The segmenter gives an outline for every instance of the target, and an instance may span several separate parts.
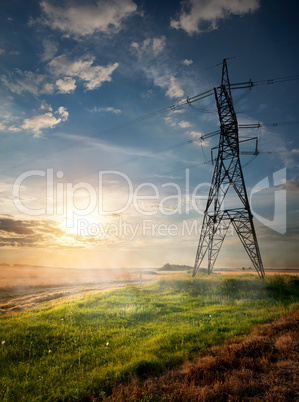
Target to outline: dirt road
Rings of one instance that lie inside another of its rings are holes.
[[[140,276],[138,270],[134,269],[77,269],[61,268],[29,267],[0,267],[0,312],[4,313],[32,308],[38,304],[59,298],[78,295],[88,292],[102,290],[114,287],[124,286],[128,284],[139,284]],[[151,275],[143,274],[143,282],[145,282],[156,279],[157,275]]]

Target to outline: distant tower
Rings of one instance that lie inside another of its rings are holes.
[[[217,157],[215,167],[205,211],[193,272],[193,276],[195,276],[208,249],[208,273],[211,274],[229,226],[232,224],[241,241],[259,276],[263,278],[265,274],[258,244],[244,180],[239,154],[238,121],[234,110],[226,61],[224,58],[223,65],[221,86],[214,89],[220,123],[220,136]],[[224,209],[223,204],[224,199],[230,189],[232,189],[240,201],[240,207],[236,208]]]

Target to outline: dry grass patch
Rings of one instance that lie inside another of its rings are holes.
[[[298,385],[299,365],[299,311],[295,311],[270,324],[257,327],[252,335],[248,338],[230,341],[222,347],[214,347],[196,357],[193,362],[176,371],[170,371],[162,377],[152,377],[143,382],[136,378],[128,385],[115,387],[111,396],[103,399],[105,401],[193,401],[285,401],[294,401],[299,399]]]

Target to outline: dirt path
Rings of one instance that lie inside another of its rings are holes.
[[[101,270],[91,269],[87,270],[79,269],[49,268],[41,267],[0,267],[0,313],[6,313],[15,311],[19,311],[32,308],[42,303],[56,299],[80,295],[84,293],[104,290],[110,288],[114,288],[131,284],[139,284],[140,275],[136,269],[119,269]],[[157,275],[143,275],[143,282],[147,282],[151,280],[157,279]]]

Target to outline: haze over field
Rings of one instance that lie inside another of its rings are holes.
[[[62,299],[69,296],[78,296],[88,292],[104,290],[110,288],[115,288],[120,286],[140,284],[140,273],[136,268],[130,269],[84,269],[40,267],[21,266],[13,267],[0,267],[0,312],[4,313],[32,308],[42,303],[58,298]],[[144,283],[157,278],[150,270],[144,270],[142,277],[142,282]]]
[[[52,267],[24,266],[16,264],[17,266],[0,266],[0,313],[9,313],[31,309],[51,300],[60,299],[62,302],[65,298],[72,297],[77,297],[90,292],[98,292],[111,288],[115,288],[130,285],[141,286],[147,282],[167,278],[173,278],[187,271],[187,265],[180,270],[178,265],[168,267],[140,269],[135,268],[85,269],[64,268]],[[223,268],[215,271],[215,273],[226,275],[256,274],[255,270],[251,268],[242,269],[242,268],[231,270]],[[299,270],[277,270],[273,269],[266,272],[267,275],[282,274],[299,275]],[[191,278],[191,267],[189,267],[188,275]]]

